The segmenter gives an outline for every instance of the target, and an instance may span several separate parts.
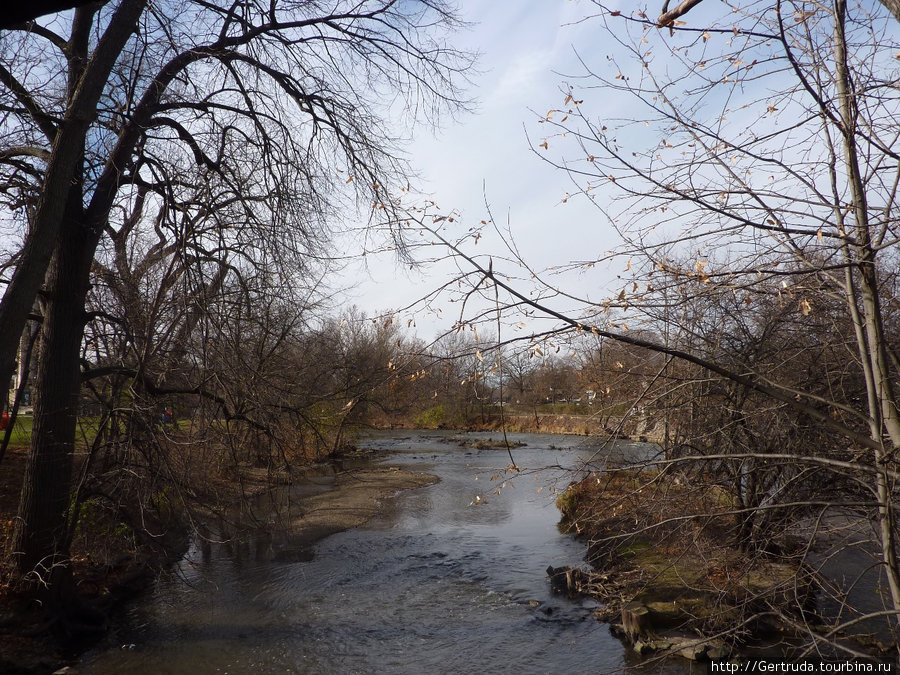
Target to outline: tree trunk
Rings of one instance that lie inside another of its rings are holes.
[[[35,386],[37,394],[30,454],[27,463],[14,541],[18,569],[25,579],[36,582],[42,599],[50,612],[64,602],[68,586],[68,530],[71,524],[71,486],[77,411],[80,386],[79,358],[84,326],[84,304],[88,288],[91,255],[85,255],[86,250],[94,251],[87,233],[79,222],[68,221],[63,226],[60,241],[51,261],[47,278],[48,291],[41,337],[41,357]]]
[[[900,447],[900,421],[897,417],[896,401],[891,383],[876,272],[875,249],[871,246],[866,195],[858,160],[855,129],[857,114],[855,95],[847,64],[848,59],[844,27],[846,15],[846,0],[836,0],[834,4],[836,84],[841,117],[845,165],[852,201],[856,238],[854,246],[859,275],[859,296],[862,307],[862,318],[857,315],[852,271],[848,273],[847,288],[857,334],[857,340],[866,379],[872,440],[877,442],[874,452],[874,465],[878,471],[876,478],[876,492],[878,503],[878,521],[882,559],[894,609],[900,613],[900,569],[897,558],[897,535],[893,514],[892,492],[889,478],[886,472],[889,453],[885,446],[885,432],[891,441],[891,453]]]

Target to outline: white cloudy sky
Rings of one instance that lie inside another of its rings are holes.
[[[584,256],[585,232],[593,229],[600,213],[586,204],[561,203],[571,184],[565,174],[544,163],[529,148],[525,130],[539,134],[535,120],[553,107],[563,106],[565,75],[581,72],[574,49],[583,55],[597,54],[598,25],[581,19],[598,11],[589,1],[569,0],[460,0],[461,18],[475,24],[455,41],[456,45],[476,50],[482,54],[472,94],[477,102],[477,111],[462,117],[457,123],[448,122],[436,135],[421,129],[411,149],[414,163],[421,173],[420,188],[433,196],[443,212],[460,211],[462,226],[479,223],[485,216],[485,197],[496,220],[508,222],[524,255],[540,268]],[[359,282],[349,298],[369,313],[405,306],[445,280],[451,269],[449,265],[410,272],[386,254],[377,258],[367,257],[368,272],[356,265],[351,270]],[[431,337],[439,330],[447,330],[456,318],[450,306],[441,320],[422,312],[415,317],[420,337]]]

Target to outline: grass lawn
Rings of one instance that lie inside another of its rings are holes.
[[[31,441],[31,437],[34,419],[33,415],[23,415],[21,414],[17,416],[10,441],[10,446],[29,446]],[[98,429],[100,418],[96,417],[79,417],[77,422],[76,443],[80,442],[90,444],[96,436]]]
[[[19,415],[16,419],[10,441],[10,446],[26,446],[30,444],[33,421],[33,416],[29,415]],[[0,435],[1,440],[3,435]]]

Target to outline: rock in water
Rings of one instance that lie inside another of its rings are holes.
[[[625,632],[629,639],[633,642],[639,637],[647,637],[651,632],[651,617],[649,608],[642,603],[633,601],[625,604],[622,609],[621,615],[622,625]]]

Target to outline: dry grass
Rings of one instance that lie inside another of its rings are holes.
[[[557,500],[564,517],[561,525],[589,539],[589,560],[597,571],[594,592],[606,607],[602,617],[615,622],[624,603],[635,600],[649,606],[655,627],[709,635],[728,633],[732,642],[739,642],[772,625],[762,618],[773,606],[794,613],[802,611],[795,599],[807,597],[810,581],[796,566],[740,550],[734,544],[735,521],[731,496],[719,486],[656,471],[621,470],[593,475],[572,486]]]

